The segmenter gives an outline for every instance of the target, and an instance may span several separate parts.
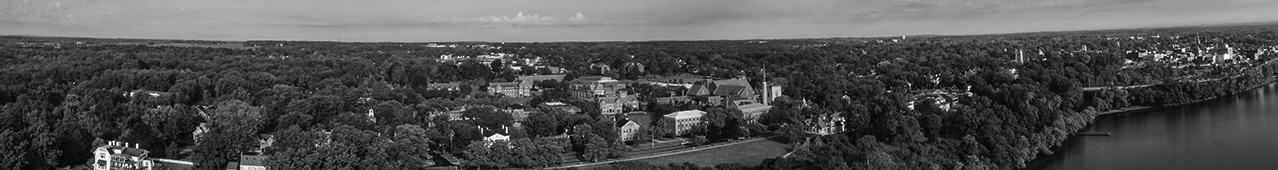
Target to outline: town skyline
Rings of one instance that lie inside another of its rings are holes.
[[[994,0],[944,1],[887,0],[832,1],[818,0],[790,1],[673,1],[599,2],[572,0],[530,1],[468,1],[464,2],[379,0],[370,2],[304,1],[289,0],[265,2],[215,1],[166,1],[144,0],[128,3],[94,1],[67,0],[63,1],[14,1],[0,3],[0,24],[6,25],[0,31],[4,35],[92,37],[99,38],[234,40],[277,40],[383,42],[501,41],[508,42],[579,41],[723,40],[728,39],[781,39],[847,37],[886,37],[906,35],[961,35],[1195,26],[1276,22],[1278,17],[1272,7],[1278,6],[1278,2],[1249,0],[1205,1],[1170,0],[1106,1],[1092,0],[1016,1]]]

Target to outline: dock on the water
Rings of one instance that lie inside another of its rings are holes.
[[[1085,136],[1110,136],[1111,134],[1111,132],[1078,132],[1074,134],[1076,135]]]

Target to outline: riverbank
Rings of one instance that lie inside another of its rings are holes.
[[[1094,121],[1095,117],[1102,115],[1121,114],[1138,113],[1173,108],[1181,106],[1205,102],[1227,96],[1233,96],[1243,92],[1249,91],[1272,84],[1276,81],[1278,81],[1278,78],[1270,77],[1265,81],[1255,85],[1225,94],[1210,97],[1189,102],[1159,106],[1134,106],[1108,110],[1096,113],[1095,116],[1090,118],[1086,126],[1090,126],[1095,123]],[[1034,167],[1042,168],[1043,165],[1050,163],[1051,159],[1061,157],[1062,154],[1050,154],[1046,155],[1037,155],[1032,161],[1028,162],[1026,167],[1023,169],[1037,169]],[[1064,149],[1062,144],[1050,148],[1051,153],[1060,153]],[[1077,135],[1082,129],[1081,128],[1070,132],[1070,137],[1066,140],[1075,140]],[[1115,134],[1119,136],[1123,134]]]
[[[1273,102],[1278,96],[1278,84],[1272,84],[1231,96],[1187,105],[1134,113],[1099,117],[1083,131],[1092,132],[1111,132],[1112,137],[1076,136],[1057,149],[1053,149],[1057,154],[1041,155],[1042,159],[1023,169],[1030,170],[1065,170],[1078,169],[1111,170],[1134,169],[1277,169],[1278,163],[1271,160],[1278,155],[1278,147],[1272,144],[1278,141],[1278,136],[1264,134],[1278,130],[1278,105]]]
[[[1159,106],[1133,106],[1109,110],[1097,113],[1097,115],[1104,115],[1124,113],[1132,113],[1145,111],[1149,111],[1191,104],[1199,103],[1216,99],[1227,96],[1232,96],[1242,92],[1253,90],[1261,87],[1267,85],[1272,84],[1278,80],[1278,78],[1270,77],[1265,82],[1254,85],[1250,87],[1235,91],[1222,95],[1218,95],[1202,99],[1181,103],[1171,104]]]

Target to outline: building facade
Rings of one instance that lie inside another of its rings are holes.
[[[92,166],[94,170],[149,170],[153,169],[155,164],[149,157],[149,151],[140,148],[138,144],[133,144],[124,142],[112,141],[108,141],[107,145],[101,146],[95,149],[93,159]]]
[[[758,123],[758,119],[773,107],[747,100],[740,100],[733,103],[732,108],[737,109],[742,113],[741,117],[749,123]]]
[[[574,99],[596,102],[601,111],[601,114],[608,115],[616,114],[624,112],[628,108],[633,109],[639,107],[639,102],[636,97],[625,90],[626,84],[613,79],[609,77],[594,76],[588,77],[580,77],[570,82],[569,90]]]
[[[502,94],[508,97],[524,97],[531,96],[530,89],[531,91],[532,83],[527,83],[519,81],[513,82],[499,82],[489,83],[488,92],[495,94]]]
[[[687,135],[697,126],[701,126],[701,118],[707,113],[700,110],[688,110],[686,111],[679,111],[664,115],[662,119],[664,125],[667,131],[668,132],[677,136]]]

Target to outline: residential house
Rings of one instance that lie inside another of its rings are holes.
[[[264,170],[268,169],[264,162],[268,159],[268,156],[254,155],[241,155],[239,159],[238,166],[238,170]]]
[[[93,161],[91,166],[95,170],[111,170],[118,169],[141,170],[149,170],[153,169],[155,164],[149,157],[149,151],[140,148],[139,144],[114,141],[108,141],[108,144],[103,146],[97,147],[94,152]]]
[[[685,111],[679,111],[664,115],[662,119],[664,125],[668,132],[678,136],[689,134],[694,127],[700,126],[701,122],[701,117],[707,113],[700,110],[687,110]]]
[[[596,73],[607,73],[612,71],[612,69],[609,65],[601,63],[590,64],[589,68]]]
[[[494,143],[500,141],[504,141],[509,142],[511,138],[509,134],[509,128],[503,125],[502,130],[498,131],[478,126],[477,127],[485,137],[481,140],[485,142],[485,146],[489,147]]]
[[[821,115],[804,121],[805,128],[805,132],[812,134],[821,135],[828,135],[843,132],[846,130],[844,125],[845,119],[842,112],[837,112]]]
[[[265,149],[268,148],[273,145],[274,141],[275,143],[274,135],[268,134],[260,134],[259,137],[258,141],[259,145],[251,151],[249,152],[258,153],[264,153]]]
[[[620,141],[630,141],[640,129],[641,125],[640,125],[634,121],[630,121],[629,119],[624,119],[616,122],[616,126]]]
[[[200,144],[201,140],[202,140],[203,134],[208,132],[211,130],[208,123],[200,123],[192,133],[193,135],[193,140],[196,145]]]
[[[622,141],[632,141],[643,127],[649,127],[651,124],[651,118],[647,112],[633,112],[631,113],[627,113],[625,119],[617,122],[617,126],[619,134],[619,138]]]

